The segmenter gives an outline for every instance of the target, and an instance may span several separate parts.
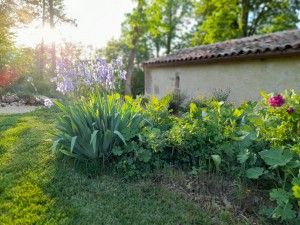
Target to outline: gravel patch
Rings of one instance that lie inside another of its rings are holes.
[[[25,113],[33,111],[37,108],[39,107],[37,106],[20,106],[8,105],[4,107],[0,107],[0,114],[12,114]]]

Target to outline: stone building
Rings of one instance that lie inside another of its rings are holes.
[[[228,87],[231,91],[229,98],[230,101],[238,103],[242,101],[251,100],[257,101],[260,97],[260,90],[267,92],[275,92],[279,93],[286,89],[295,89],[298,93],[300,90],[300,30],[291,30],[263,35],[259,35],[238,39],[208,45],[204,45],[191,48],[182,49],[168,56],[152,59],[143,63],[145,78],[145,95],[154,95],[160,98],[173,91],[176,90],[190,97],[204,96],[208,96],[212,94],[214,90],[226,90]]]

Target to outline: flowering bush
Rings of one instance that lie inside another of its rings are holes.
[[[257,113],[252,116],[259,117],[255,124],[259,131],[262,139],[269,141],[272,147],[281,146],[289,144],[295,143],[299,141],[300,129],[300,107],[299,105],[300,99],[299,95],[294,92],[294,90],[289,91],[291,92],[286,91],[280,95],[273,96],[272,94],[268,95],[263,92],[264,98],[260,103]]]
[[[58,131],[54,137],[55,141],[52,148],[53,152],[60,151],[64,154],[78,158],[91,159],[100,161],[104,164],[112,161],[123,170],[130,168],[129,173],[133,171],[138,163],[146,163],[151,159],[152,151],[143,147],[143,140],[146,140],[145,133],[149,133],[147,128],[150,123],[144,119],[141,106],[142,97],[135,100],[128,96],[121,98],[120,94],[108,94],[115,92],[120,89],[120,82],[125,79],[125,72],[120,69],[122,64],[119,58],[112,64],[107,63],[102,58],[95,61],[83,61],[76,65],[63,62],[59,65],[58,76],[51,80],[57,84],[57,90],[65,94],[70,94],[71,100],[64,105],[56,101],[54,102],[63,113],[63,116],[59,117]],[[44,102],[50,106],[51,102]]]
[[[296,219],[299,208],[296,198],[299,198],[300,176],[299,170],[300,164],[300,95],[291,90],[277,95],[261,92],[264,98],[259,102],[257,106],[247,117],[248,124],[244,127],[245,131],[249,132],[249,128],[253,130],[254,136],[253,141],[259,143],[264,143],[264,148],[259,150],[247,148],[241,151],[239,158],[243,159],[242,164],[249,163],[250,155],[253,159],[249,169],[246,172],[246,176],[251,179],[258,179],[258,182],[265,184],[271,180],[272,182],[270,194],[270,199],[276,203],[276,206],[263,207],[261,212],[273,218],[293,223]]]
[[[111,63],[107,63],[105,59],[99,58],[94,61],[92,60],[82,60],[77,63],[73,63],[69,61],[60,61],[58,64],[58,73],[57,77],[51,79],[51,81],[56,83],[58,91],[64,94],[70,93],[80,95],[94,90],[109,93],[116,92],[120,91],[122,87],[122,83],[126,78],[126,72],[122,68],[122,61],[120,57]]]
[[[268,100],[270,105],[273,107],[278,107],[282,106],[285,102],[284,97],[283,99],[282,95],[278,94],[278,95],[272,97]]]

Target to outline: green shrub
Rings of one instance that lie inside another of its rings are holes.
[[[59,118],[59,122],[57,127],[59,131],[54,137],[55,141],[53,147],[54,151],[58,149],[65,154],[79,158],[100,160],[104,163],[110,159],[113,151],[117,151],[115,148],[122,145],[126,145],[128,141],[137,136],[145,124],[145,121],[140,112],[141,110],[137,102],[127,96],[123,101],[119,94],[109,95],[91,94],[89,99],[81,98],[75,100],[67,105],[64,105],[58,102],[54,102],[64,114],[64,115]],[[58,148],[57,147],[58,143],[60,147]]]
[[[234,149],[232,144],[243,114],[243,110],[239,110],[234,108],[223,107],[223,103],[214,101],[210,103],[210,108],[199,108],[193,103],[190,104],[190,112],[175,121],[173,126],[167,133],[167,142],[172,152],[173,163],[181,167],[190,169],[193,167],[197,167],[211,171],[215,162],[217,158],[221,159],[222,163],[215,164],[219,167],[226,167],[227,171],[230,164],[234,165],[236,161],[234,158]]]
[[[160,129],[164,131],[169,129],[172,123],[172,119],[170,117],[169,104],[171,97],[167,95],[160,100],[156,97],[155,96],[151,96],[149,100],[145,105],[143,113],[150,121],[152,121],[153,126]]]
[[[187,96],[184,94],[179,92],[179,91],[175,91],[169,94],[170,97],[169,108],[169,109],[173,114],[177,114],[183,111],[184,111],[185,106],[184,104],[187,99]]]

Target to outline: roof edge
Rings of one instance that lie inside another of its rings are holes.
[[[291,49],[293,48],[283,51],[258,53],[254,54],[244,55],[238,55],[223,57],[217,58],[217,57],[202,59],[185,60],[187,61],[180,60],[176,61],[176,60],[169,62],[162,62],[144,63],[142,64],[143,68],[148,67],[167,67],[177,65],[185,65],[183,66],[192,65],[197,65],[211,63],[238,61],[253,60],[260,60],[274,58],[279,58],[283,56],[285,57],[290,56],[300,56],[300,49]]]

